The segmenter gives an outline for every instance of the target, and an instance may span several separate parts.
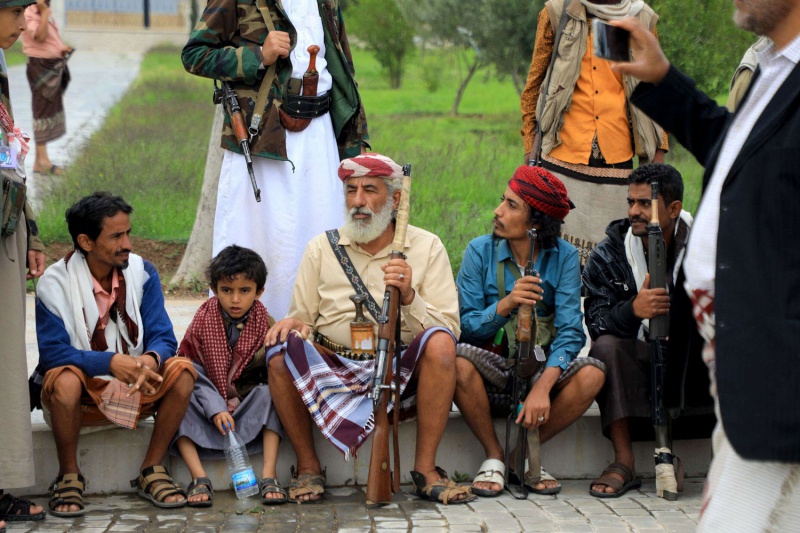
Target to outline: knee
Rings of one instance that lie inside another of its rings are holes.
[[[581,391],[588,401],[593,401],[602,388],[605,381],[605,375],[603,371],[595,366],[584,366],[575,377],[580,391]]]
[[[271,357],[268,362],[268,371],[270,378],[275,377],[280,377],[284,376],[288,374],[288,369],[285,362],[285,354],[282,352]]]
[[[456,354],[455,343],[452,337],[446,333],[439,331],[432,334],[425,346],[422,357],[431,363],[435,364],[446,370],[455,372],[456,362]]]
[[[52,403],[62,406],[72,406],[79,404],[82,393],[83,386],[79,377],[72,371],[66,370],[61,372],[55,380],[52,386],[52,390],[51,399]]]
[[[457,385],[459,387],[464,387],[472,381],[477,374],[477,370],[471,361],[463,357],[456,357],[455,362]]]
[[[189,370],[183,370],[179,375],[173,387],[181,396],[185,396],[187,398],[190,396],[194,388],[195,378]]]

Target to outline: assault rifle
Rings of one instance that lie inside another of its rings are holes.
[[[542,346],[536,344],[535,329],[534,306],[527,304],[519,305],[517,313],[516,352],[514,365],[512,371],[512,389],[509,415],[507,419],[505,443],[506,487],[515,499],[526,499],[528,495],[526,484],[536,484],[540,479],[541,465],[540,445],[538,428],[529,431],[521,425],[518,428],[515,448],[514,469],[518,484],[513,481],[510,472],[510,434],[520,410],[530,390],[532,380],[546,359]],[[529,257],[524,271],[524,276],[539,276],[534,267],[535,244],[537,239],[537,229],[532,229],[527,232],[530,243]],[[526,458],[529,468],[526,469]]]
[[[655,461],[656,487],[658,496],[670,501],[676,501],[678,494],[678,489],[674,465],[674,456],[671,450],[671,422],[664,401],[664,388],[666,373],[667,338],[669,334],[669,314],[662,314],[649,319],[649,336],[651,352],[652,404],[652,416],[655,433]],[[667,288],[666,272],[667,268],[667,259],[666,248],[658,217],[658,182],[651,182],[651,219],[648,228],[648,268],[650,276],[650,288]]]
[[[249,135],[246,128],[243,114],[236,94],[228,82],[224,81],[220,81],[221,86],[217,85],[218,80],[214,80],[215,87],[213,99],[215,104],[222,104],[231,121],[234,133],[244,156],[249,174],[255,197],[257,202],[261,202],[261,197],[254,173],[252,159],[249,148]]]
[[[373,402],[374,415],[374,430],[366,493],[366,505],[392,503],[392,492],[399,492],[400,475],[398,438],[400,397],[401,321],[400,311],[401,299],[399,288],[392,286],[387,286],[384,296],[381,314],[378,319],[379,325],[374,372],[369,395]],[[395,221],[395,230],[390,259],[404,258],[403,254],[409,217],[409,201],[411,165],[405,165],[400,201]],[[389,467],[389,429],[388,410],[389,394],[394,395],[393,423],[394,477]],[[395,372],[392,372],[391,356],[394,354],[396,363]]]

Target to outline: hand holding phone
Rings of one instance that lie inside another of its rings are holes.
[[[592,30],[594,55],[598,57],[612,61],[623,62],[631,61],[630,48],[630,32],[622,28],[611,25],[599,19],[595,18],[592,23]]]

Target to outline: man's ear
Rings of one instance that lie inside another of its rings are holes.
[[[667,206],[667,211],[669,218],[674,219],[678,219],[682,210],[682,201],[676,200]]]
[[[393,193],[392,199],[393,197],[393,210],[395,210],[396,211],[399,207],[399,205],[401,197],[401,190],[398,190]]]
[[[265,291],[265,287],[262,287],[261,289],[257,291],[256,295],[256,299],[260,299],[260,298],[264,292]]]
[[[79,234],[77,237],[77,242],[79,246],[84,252],[88,253],[92,250],[94,242],[89,238],[87,234]]]

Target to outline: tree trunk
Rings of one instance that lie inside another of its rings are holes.
[[[527,80],[522,80],[517,70],[512,73],[512,79],[515,89],[519,96],[521,96],[525,86]]]
[[[182,285],[193,278],[204,279],[206,270],[212,258],[213,231],[219,179],[223,155],[223,151],[220,145],[219,138],[224,117],[221,105],[217,105],[212,127],[201,194],[198,204],[195,221],[191,235],[179,267],[176,273],[170,281],[170,285]]]
[[[459,88],[454,102],[450,112],[451,116],[457,116],[460,103],[467,86],[480,66],[481,60],[477,53],[472,65],[470,65],[468,73],[466,77],[462,82]]]

